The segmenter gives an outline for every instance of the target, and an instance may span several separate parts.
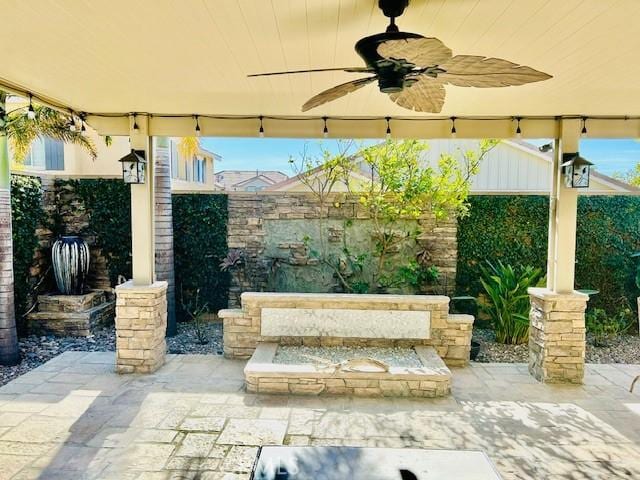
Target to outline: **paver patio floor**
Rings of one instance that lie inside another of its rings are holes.
[[[113,373],[114,353],[68,352],[0,388],[0,478],[78,479],[83,478],[142,479],[187,478],[247,478],[259,444],[336,445],[485,450],[505,479],[520,478],[555,479],[640,478],[640,387],[633,395],[627,391],[634,375],[640,373],[640,365],[588,365],[585,386],[540,385],[528,375],[525,364],[477,364],[453,371],[453,395],[444,399],[408,399],[270,396],[243,393],[243,363],[214,356],[169,356],[166,365],[155,374],[120,376]]]

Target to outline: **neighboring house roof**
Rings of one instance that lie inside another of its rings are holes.
[[[553,152],[540,152],[537,146],[521,140],[504,140],[488,153],[480,167],[480,172],[472,179],[471,192],[477,194],[548,194],[550,190],[550,176],[553,157]],[[430,147],[423,160],[426,165],[436,166],[441,154],[446,153],[462,158],[461,152],[468,150],[478,150],[478,140],[443,139],[427,141]],[[640,194],[640,189],[592,169],[590,187],[580,193],[609,195],[614,194]],[[298,175],[270,186],[265,190],[274,191],[308,191],[308,187],[302,183]],[[352,174],[354,178],[370,181],[371,172],[363,161],[357,161],[359,166]],[[319,168],[316,167],[307,174],[313,175]]]
[[[267,191],[300,191],[300,189],[308,189],[301,180],[301,174],[297,175],[274,184],[266,188]],[[362,167],[362,161],[359,162],[360,167],[358,170],[350,172],[351,180],[358,181],[365,183],[370,181],[370,176]],[[306,175],[312,177],[321,172],[321,166],[317,166],[307,172]]]
[[[602,173],[592,168],[590,174],[591,180],[600,185],[603,193],[621,193],[640,194],[640,188]],[[501,143],[509,144],[515,148],[520,148],[524,151],[543,159],[551,165],[553,160],[553,151],[541,152],[537,146],[522,140],[506,140]],[[598,190],[591,187],[589,190]],[[597,193],[597,191],[593,191],[590,193]],[[606,190],[611,190],[611,192],[606,192]]]
[[[272,185],[287,179],[287,175],[279,171],[259,170],[223,170],[215,173],[215,181],[219,184],[226,190],[241,190],[245,186],[251,185],[253,181],[267,185]]]

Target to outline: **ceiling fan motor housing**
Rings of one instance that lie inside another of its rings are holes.
[[[407,32],[385,32],[363,38],[356,43],[355,49],[358,54],[364,61],[368,67],[374,69],[378,77],[378,83],[380,91],[384,93],[396,93],[401,91],[405,86],[405,76],[416,66],[399,58],[397,62],[381,56],[377,51],[379,44],[391,40],[405,40],[411,38],[423,38],[423,36],[418,34]]]

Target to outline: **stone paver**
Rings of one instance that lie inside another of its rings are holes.
[[[484,450],[504,479],[589,479],[640,478],[640,387],[632,394],[627,391],[634,375],[640,373],[640,365],[586,365],[585,385],[550,385],[533,382],[524,364],[476,364],[464,369],[453,369],[452,396],[440,399],[402,399],[339,397],[318,398],[246,394],[243,389],[243,362],[204,356],[167,356],[167,364],[151,375],[116,375],[114,353],[67,352],[0,389],[0,479],[60,478],[141,479],[188,478],[215,479],[247,479],[259,445],[270,444],[303,445],[330,445]]]
[[[282,444],[287,428],[287,422],[285,421],[260,419],[256,420],[250,419],[231,419],[219,437],[217,443],[231,445],[275,445]]]

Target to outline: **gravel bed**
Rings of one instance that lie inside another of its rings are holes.
[[[620,335],[610,340],[607,346],[599,347],[594,346],[592,338],[589,334],[587,338],[586,363],[615,363],[636,364],[640,363],[640,337],[635,335]],[[492,330],[475,328],[473,332],[473,339],[481,344],[481,349],[476,361],[481,362],[528,363],[528,344],[510,345],[499,344],[495,342],[495,336]]]
[[[115,351],[115,327],[111,327],[96,330],[92,336],[86,337],[62,337],[30,335],[19,340],[22,361],[18,365],[10,367],[0,366],[0,386],[25,373],[41,365],[52,358],[66,351],[84,351],[88,352],[103,351]],[[207,354],[222,355],[222,322],[206,323],[204,327],[205,335],[209,340],[209,344],[199,345],[192,323],[178,323],[178,334],[171,338],[167,338],[167,352],[175,354]]]
[[[180,322],[178,325],[178,333],[175,337],[167,338],[167,352],[174,354],[205,354],[222,355],[223,349],[222,322],[206,322],[203,327],[205,337],[208,339],[208,343],[203,345],[199,344],[194,327],[191,323],[186,323]]]
[[[277,364],[302,364],[319,363],[308,357],[315,357],[325,359],[332,363],[339,363],[349,359],[360,358],[364,357],[371,358],[381,361],[392,367],[406,367],[410,368],[421,367],[422,363],[415,351],[411,348],[392,348],[370,347],[343,347],[339,346],[333,347],[289,346],[280,346],[277,350],[273,362]]]

